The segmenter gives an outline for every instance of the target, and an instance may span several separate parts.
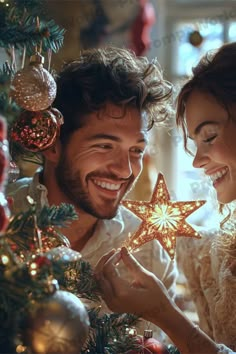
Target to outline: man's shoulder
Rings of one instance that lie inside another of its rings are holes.
[[[119,209],[118,218],[123,224],[124,222],[125,229],[127,229],[132,228],[130,229],[136,228],[139,226],[142,220],[139,218],[132,212],[128,209],[122,205],[121,205]]]
[[[25,178],[21,178],[14,182],[10,183],[6,186],[6,194],[8,195],[12,195],[21,192],[25,189],[28,189],[30,185],[32,182],[33,178],[31,177],[23,177]]]
[[[120,205],[119,212],[120,217],[124,220],[129,220],[139,223],[141,220],[132,212],[124,206],[122,205]]]
[[[27,210],[29,206],[27,199],[27,195],[29,194],[29,189],[32,182],[32,178],[30,177],[26,177],[18,180],[12,183],[9,183],[6,188],[6,193],[7,197],[12,197],[13,201],[11,209],[12,214],[16,214],[20,212],[23,212]]]

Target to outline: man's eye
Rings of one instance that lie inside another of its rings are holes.
[[[100,144],[96,146],[103,149],[111,149],[111,145],[107,144]]]

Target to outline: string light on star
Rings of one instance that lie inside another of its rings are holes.
[[[171,201],[170,196],[165,181],[164,176],[160,173],[158,176],[156,184],[150,201],[141,201],[125,200],[121,203],[142,220],[141,224],[134,234],[130,236],[124,245],[131,251],[136,249],[148,242],[155,239],[159,241],[162,246],[168,253],[171,259],[174,259],[176,244],[176,237],[189,237],[200,238],[199,233],[195,231],[193,227],[187,223],[185,219],[191,214],[202,206],[206,201],[202,200],[192,201]]]

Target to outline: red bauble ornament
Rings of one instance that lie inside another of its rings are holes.
[[[9,208],[8,210],[8,205],[4,195],[1,192],[0,195],[0,234],[4,232],[6,229],[9,223],[10,213]]]
[[[64,118],[62,114],[59,110],[54,107],[51,107],[50,110],[55,116],[57,120],[59,125],[65,124],[64,123]]]
[[[5,138],[6,140],[7,130],[7,129],[5,121],[1,116],[0,119],[0,139],[1,143]]]
[[[169,354],[169,352],[166,346],[157,340],[153,338],[152,337],[152,331],[150,330],[145,330],[144,332],[144,336],[138,336],[137,342],[140,344],[142,348],[141,351],[138,352],[133,350],[128,352],[130,354]]]
[[[4,186],[4,182],[6,181],[6,176],[9,163],[8,156],[8,144],[6,140],[2,141],[4,142],[0,142],[0,190],[2,190]]]
[[[28,111],[23,111],[19,118],[13,126],[11,130],[10,135],[12,140],[18,143],[25,149],[32,152],[39,152],[45,150],[49,148],[54,144],[59,133],[61,122],[58,118],[54,113],[52,109],[48,109],[41,111],[36,112]]]
[[[6,139],[7,135],[7,131],[6,124],[3,118],[1,116],[0,118],[0,191],[3,191],[6,180],[7,171],[9,163],[9,157],[8,142]]]
[[[5,120],[1,117],[0,118],[0,235],[4,232],[7,227],[9,222],[10,212],[8,207],[8,203],[5,197],[4,193],[4,189],[7,176],[7,171],[9,162],[9,158],[8,143],[6,139],[7,132]]]

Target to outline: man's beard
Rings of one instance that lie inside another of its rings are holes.
[[[91,215],[99,219],[111,219],[116,216],[119,206],[121,200],[117,201],[117,205],[111,208],[110,202],[108,203],[107,208],[103,209],[98,207],[96,208],[93,204],[91,199],[88,193],[83,187],[81,174],[79,170],[75,175],[68,164],[68,160],[63,153],[63,155],[61,158],[55,171],[56,180],[61,190],[68,198],[75,207],[82,210],[86,213]],[[99,174],[92,173],[87,176],[87,180],[92,176],[103,177]],[[129,184],[129,188],[133,183],[132,177]]]

